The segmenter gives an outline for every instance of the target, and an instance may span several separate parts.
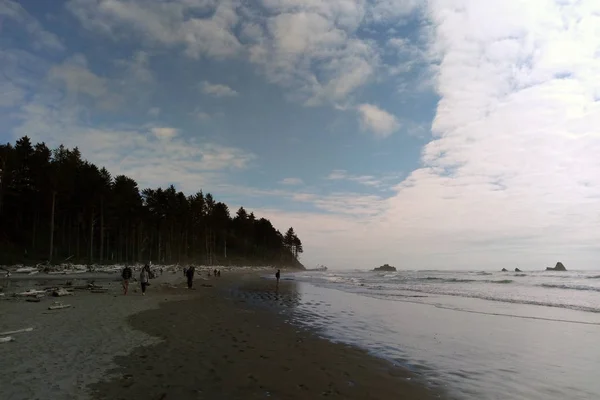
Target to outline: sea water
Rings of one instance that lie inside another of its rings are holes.
[[[403,271],[392,273],[349,271],[345,272],[302,272],[286,277],[295,281],[295,294],[289,317],[296,323],[313,329],[329,339],[353,344],[410,369],[427,384],[443,389],[451,399],[600,399],[600,272],[482,272]]]

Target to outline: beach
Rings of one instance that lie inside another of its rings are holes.
[[[39,303],[26,302],[24,298],[12,298],[5,292],[0,303],[0,332],[32,328],[34,330],[10,335],[15,341],[0,344],[0,358],[2,362],[2,373],[0,377],[0,399],[88,399],[87,385],[100,379],[112,365],[114,356],[128,354],[134,347],[155,343],[157,339],[130,327],[126,318],[140,311],[157,308],[160,302],[184,298],[190,294],[171,287],[171,281],[177,282],[181,279],[173,273],[154,280],[148,296],[141,296],[138,286],[132,281],[129,296],[123,296],[121,284],[118,275],[94,276],[95,284],[109,290],[105,293],[92,293],[86,290],[76,291],[71,296],[42,298]],[[11,289],[19,291],[32,288],[37,290],[47,286],[62,285],[71,277],[37,275],[33,277],[12,277]],[[64,309],[47,310],[56,301],[72,306]],[[88,280],[83,276],[77,276],[82,283]]]
[[[324,339],[309,329],[301,329],[287,318],[285,309],[298,301],[296,283],[283,280],[276,294],[274,282],[260,278],[264,272],[245,273],[225,272],[221,278],[196,279],[195,290],[186,290],[183,275],[170,273],[153,281],[146,296],[135,293],[123,297],[118,281],[111,282],[108,294],[79,293],[59,300],[72,304],[72,308],[47,312],[48,303],[28,303],[20,301],[0,301],[1,331],[34,326],[33,331],[13,335],[16,341],[0,345],[0,354],[4,362],[0,385],[2,399],[52,398],[57,399],[303,399],[327,397],[349,399],[438,399],[441,395],[423,385],[415,374],[402,367],[371,355],[356,347]]]

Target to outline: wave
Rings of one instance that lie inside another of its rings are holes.
[[[499,280],[489,280],[469,279],[451,278],[429,277],[425,277],[423,278],[417,278],[414,280],[421,281],[434,281],[442,283],[470,283],[474,282],[479,283],[486,283],[505,284],[509,284],[515,282],[509,279]]]
[[[587,277],[586,279],[600,279],[600,275],[596,275],[596,276]]]
[[[600,288],[591,286],[579,285],[557,284],[541,284],[540,287],[559,289],[575,290],[584,291],[599,291],[600,293]]]
[[[436,281],[452,283],[460,283],[477,282],[481,282],[480,280],[470,279],[449,278],[431,277],[425,277],[423,278],[417,278],[414,280],[421,281],[421,280],[428,281]]]
[[[414,292],[426,294],[445,295],[456,297],[472,298],[504,303],[529,305],[560,308],[595,313],[600,313],[600,308],[581,305],[562,303],[556,303],[540,300],[519,299],[500,297],[496,297],[492,295],[477,293],[457,293],[445,291],[432,291],[420,289],[411,289],[407,292]],[[392,300],[423,303],[422,301],[412,300],[406,299],[414,296],[406,295],[402,296],[388,295],[378,295],[375,293],[363,293],[367,296]],[[432,303],[424,303],[428,305]]]

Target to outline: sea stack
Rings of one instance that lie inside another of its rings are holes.
[[[373,270],[376,271],[380,271],[391,272],[395,272],[397,271],[395,267],[388,265],[390,264],[385,264],[382,266],[378,267]]]
[[[505,268],[502,268],[501,272],[507,272],[509,271]]]
[[[556,266],[554,268],[550,267],[547,267],[546,270],[549,271],[567,271],[565,267],[562,263],[563,262],[557,262]]]
[[[519,268],[515,268],[515,272],[522,272]]]

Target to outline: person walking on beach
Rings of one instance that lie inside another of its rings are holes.
[[[276,279],[276,286],[278,289],[280,278],[280,269],[278,269],[275,275]]]
[[[192,266],[187,269],[186,273],[188,289],[192,289],[193,283],[193,279],[195,271],[195,268]]]
[[[149,270],[149,266],[145,265],[142,269],[140,273],[140,281],[141,285],[142,295],[145,295],[146,289],[149,283],[149,276],[150,278]]]
[[[122,271],[123,287],[124,295],[127,295],[128,291],[129,281],[130,280],[132,276],[132,271],[131,269],[127,264]]]

